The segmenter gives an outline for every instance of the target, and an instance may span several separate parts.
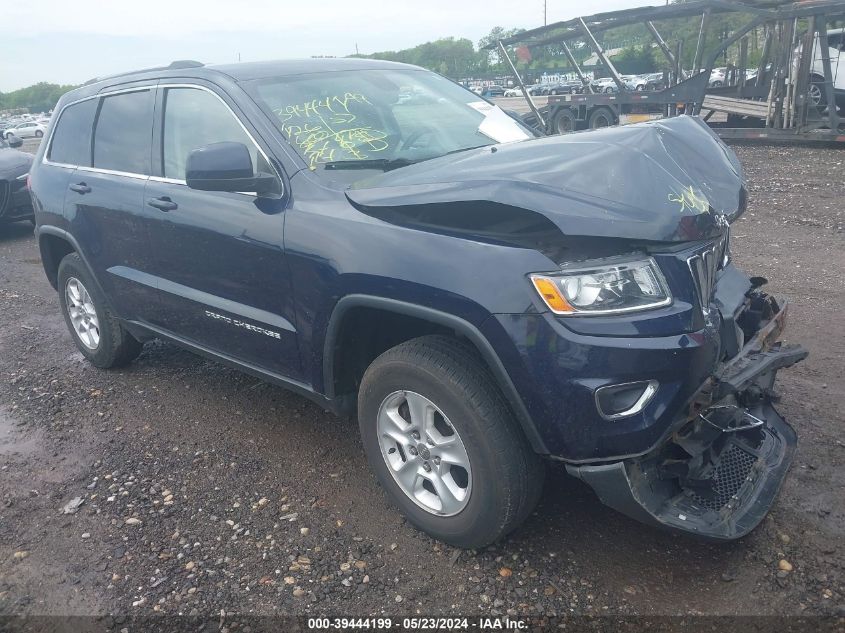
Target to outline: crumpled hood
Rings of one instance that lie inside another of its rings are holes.
[[[624,238],[638,240],[677,242],[710,238],[722,233],[725,219],[732,220],[744,210],[746,196],[742,170],[734,153],[697,117],[682,116],[656,121],[499,145],[448,155],[388,172],[357,182],[345,192],[352,204],[364,211],[386,209],[401,213],[403,207],[474,202],[488,202],[529,210],[545,216],[566,235]]]

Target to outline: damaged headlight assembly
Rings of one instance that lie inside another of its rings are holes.
[[[607,315],[634,312],[652,309],[671,304],[672,297],[664,276],[652,257],[636,260],[580,266],[576,268],[564,268],[560,272],[530,275],[531,282],[549,309],[555,314],[567,316]]]

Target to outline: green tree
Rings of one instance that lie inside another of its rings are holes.
[[[386,51],[365,55],[358,55],[362,57],[407,63],[423,67],[453,78],[460,78],[469,76],[479,69],[481,56],[475,49],[472,42],[465,38],[446,37],[432,42],[427,42],[414,47],[397,51]]]
[[[643,46],[630,46],[625,48],[611,60],[619,73],[624,74],[643,74],[657,71],[657,66],[654,55],[654,50],[651,46],[645,45]]]
[[[508,29],[498,26],[491,30],[489,34],[481,38],[478,43],[478,47],[482,57],[481,62],[483,70],[488,70],[509,71],[509,68],[498,47],[497,42],[517,35],[525,30],[520,28]],[[505,48],[512,62],[517,63],[517,58],[514,45],[506,45]],[[488,46],[494,46],[489,50],[484,49]]]
[[[0,110],[8,110],[23,109],[32,112],[46,112],[53,109],[62,94],[76,87],[71,85],[60,85],[42,82],[31,86],[7,93],[0,93]]]

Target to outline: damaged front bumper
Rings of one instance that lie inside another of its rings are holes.
[[[609,464],[593,465],[567,465],[567,470],[590,485],[606,505],[643,522],[716,540],[729,540],[742,537],[758,525],[772,505],[791,462],[797,439],[794,431],[777,412],[772,403],[777,397],[772,389],[777,371],[802,360],[808,354],[801,346],[776,343],[785,326],[787,309],[779,307],[772,297],[758,292],[755,297],[764,314],[763,325],[733,358],[719,366],[692,400],[687,415],[665,443],[646,455]]]

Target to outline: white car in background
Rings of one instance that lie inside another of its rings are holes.
[[[708,87],[720,87],[724,85],[726,80],[726,67],[721,67],[719,68],[714,68],[712,69],[708,83]]]
[[[831,72],[833,83],[834,98],[838,107],[845,108],[845,29],[841,28],[827,30],[827,54],[830,58]],[[809,96],[812,103],[817,106],[826,104],[826,99],[824,83],[824,72],[821,46],[817,35],[815,39],[811,69]]]
[[[506,97],[519,97],[524,96],[523,90],[519,87],[512,87],[514,88],[509,88],[505,90],[504,95]]]
[[[4,140],[10,133],[20,138],[39,138],[43,137],[46,131],[46,126],[34,121],[24,121],[2,131]]]
[[[591,82],[591,85],[594,91],[598,93],[613,93],[618,91],[618,87],[614,80],[608,76]]]

